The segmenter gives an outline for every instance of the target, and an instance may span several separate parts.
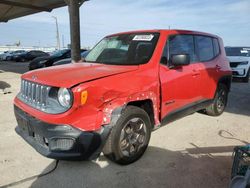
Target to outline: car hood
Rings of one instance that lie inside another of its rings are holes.
[[[239,56],[227,56],[227,57],[230,63],[231,62],[237,62],[246,61],[250,61],[250,57],[246,57],[242,56],[243,57]]]
[[[137,70],[139,66],[129,66],[107,65],[101,64],[85,63],[76,63],[72,64],[64,65],[52,67],[31,71],[26,73],[22,75],[22,79],[26,79],[27,80],[45,85],[57,87],[64,87],[69,88],[74,86],[80,83],[82,83],[118,74]]]
[[[68,59],[57,60],[59,61],[54,62],[52,66],[63,65],[68,64],[72,62],[71,58],[66,58]]]

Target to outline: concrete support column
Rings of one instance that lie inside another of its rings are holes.
[[[74,62],[76,62],[80,61],[81,58],[80,53],[80,47],[81,49],[80,42],[80,18],[79,11],[81,4],[79,0],[67,0],[69,13],[70,19],[70,26],[71,44],[71,57]]]

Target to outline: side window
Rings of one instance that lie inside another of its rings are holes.
[[[46,54],[45,53],[41,51],[37,54],[42,55]]]
[[[34,51],[32,51],[28,53],[30,54],[28,55],[33,55],[31,56],[35,55]]]
[[[196,37],[197,46],[198,50],[199,60],[203,62],[206,61],[208,61],[214,58],[214,55],[213,42],[211,37],[201,36],[196,36],[195,39]]]
[[[40,55],[40,52],[38,51],[33,51],[32,54],[33,55],[35,56]]]
[[[188,54],[190,57],[191,62],[195,62],[196,60],[194,45],[194,39],[192,35],[176,35],[169,38],[169,57],[173,56],[171,55],[182,54]]]
[[[71,52],[70,51],[68,52],[64,55],[66,58],[70,58],[71,56]]]
[[[214,56],[216,56],[220,54],[220,48],[218,40],[219,39],[213,38],[213,42],[214,52]]]

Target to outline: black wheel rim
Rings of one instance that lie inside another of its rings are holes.
[[[221,89],[218,94],[218,98],[216,102],[218,112],[220,112],[220,113],[224,111],[226,105],[227,95],[225,90]]]
[[[141,149],[145,144],[147,131],[145,122],[140,118],[132,118],[126,123],[121,132],[120,139],[120,147],[121,151],[124,156],[129,157],[133,156],[140,151],[140,147]]]

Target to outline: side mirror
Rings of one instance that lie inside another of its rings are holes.
[[[172,55],[170,59],[170,62],[171,66],[175,67],[179,66],[183,66],[191,64],[190,63],[190,56],[187,54],[179,54],[175,55]]]

